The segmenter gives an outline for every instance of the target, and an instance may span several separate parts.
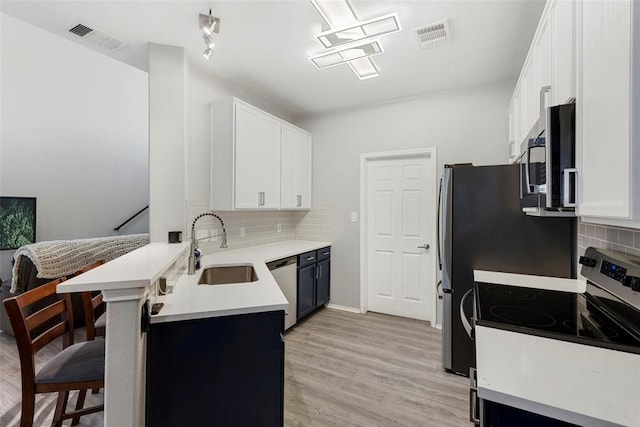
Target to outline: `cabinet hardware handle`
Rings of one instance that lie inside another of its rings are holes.
[[[308,257],[307,256],[306,261],[310,261],[316,258],[314,257]]]
[[[427,243],[425,244],[417,247],[420,249],[423,249],[428,250],[430,247],[431,246]]]
[[[265,206],[265,201],[266,197],[265,192],[262,192],[262,206]]]
[[[323,256],[326,256],[330,254],[330,252],[325,252],[324,251]]]
[[[318,267],[319,271],[319,275],[318,278],[321,278],[322,276],[322,267],[320,264]]]
[[[470,368],[470,385],[469,404],[470,402],[469,411],[469,421],[473,423],[477,426],[481,421],[478,415],[478,408],[479,410],[477,391],[476,371],[474,368]]]
[[[316,267],[316,271],[315,278],[317,279],[321,278],[320,277],[319,273],[320,269],[319,267]]]
[[[302,205],[302,195],[297,195],[297,207],[301,207]]]
[[[261,206],[262,204],[262,193],[260,192],[258,192],[258,206]]]

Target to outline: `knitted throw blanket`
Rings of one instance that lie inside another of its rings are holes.
[[[38,271],[37,278],[49,278],[53,279],[74,273],[99,260],[109,261],[149,243],[149,234],[134,234],[122,236],[68,240],[46,241],[23,246],[16,250],[13,257],[15,261],[12,271],[13,275],[11,290],[13,294],[18,288],[18,270],[20,263],[20,257],[25,256],[31,259]]]

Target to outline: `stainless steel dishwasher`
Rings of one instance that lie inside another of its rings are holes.
[[[295,324],[297,320],[297,257],[293,256],[268,263],[267,265],[278,285],[289,303],[289,309],[285,311],[285,331]]]

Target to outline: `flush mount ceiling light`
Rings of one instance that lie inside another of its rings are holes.
[[[349,0],[309,0],[330,29],[324,31],[316,36],[317,40],[326,48],[332,48],[350,43],[366,41],[371,42],[371,38],[381,35],[390,34],[401,30],[397,14],[389,14],[365,21],[360,21],[354,9]],[[370,55],[344,61],[360,80],[364,80],[379,76],[379,71]],[[330,55],[336,51],[334,50],[324,55],[315,55],[310,58],[314,64],[318,66],[312,59],[323,56]],[[377,45],[382,51],[382,44],[377,40]],[[374,54],[383,53],[374,51]]]
[[[203,32],[203,38],[206,47],[202,54],[204,58],[208,60],[212,55],[215,46],[215,42],[213,41],[212,36],[215,33],[219,33],[220,19],[216,17],[212,16],[212,12],[210,8],[208,15],[199,14],[199,27]]]
[[[379,76],[379,72],[374,62],[369,58],[364,58],[351,61],[347,64],[354,73],[360,80],[364,80],[377,77]]]
[[[355,60],[372,56],[383,53],[382,47],[377,40],[369,41],[356,45],[351,45],[312,57],[309,58],[317,68],[321,69],[341,64]]]
[[[397,32],[401,30],[397,15],[394,13],[341,28],[329,30],[321,33],[316,36],[318,40],[324,47],[329,48],[339,46],[361,40],[392,33]]]

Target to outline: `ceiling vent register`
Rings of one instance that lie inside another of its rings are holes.
[[[447,20],[417,28],[413,30],[418,46],[424,49],[430,48],[450,42],[450,33],[448,20]]]
[[[68,29],[69,32],[93,44],[107,49],[113,52],[115,52],[126,46],[126,43],[103,32],[97,31],[90,27],[83,24],[77,24]]]

